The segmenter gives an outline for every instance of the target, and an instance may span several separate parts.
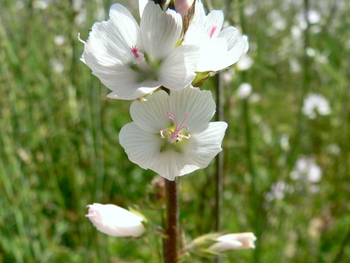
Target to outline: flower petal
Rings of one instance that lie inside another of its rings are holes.
[[[184,154],[177,152],[173,149],[168,149],[160,153],[158,161],[151,165],[150,165],[149,169],[150,169],[156,172],[166,179],[173,181],[176,177],[190,173],[200,168],[198,166],[191,164]]]
[[[129,48],[136,44],[139,37],[139,26],[128,10],[120,4],[113,4],[110,10],[110,20],[94,24],[91,31],[83,53],[84,60],[86,60],[86,56],[94,55],[100,64],[108,66],[119,61],[131,60],[132,54]]]
[[[204,27],[206,28],[208,36],[209,35],[211,35],[211,38],[216,38],[219,34],[223,24],[224,20],[224,15],[222,11],[220,10],[213,10],[208,14],[203,22],[204,22]]]
[[[180,122],[183,118],[185,113],[189,113],[183,125],[188,126],[189,128],[189,133],[199,133],[208,126],[209,122],[213,116],[215,112],[215,102],[210,91],[200,90],[197,88],[188,87],[180,91],[172,91],[170,95],[169,105],[169,109],[177,118]]]
[[[228,47],[229,51],[224,63],[223,64],[227,67],[237,62],[242,56],[246,54],[249,48],[248,40],[246,36],[241,36],[239,30],[231,26],[230,26],[221,31],[219,35],[219,38],[223,38],[227,40],[228,44]]]
[[[201,132],[197,134],[193,134],[193,136],[188,140],[188,144],[184,148],[184,154],[189,163],[196,165],[201,168],[207,167],[213,158],[222,150],[221,145],[225,132],[227,128],[227,123],[223,122],[212,122],[208,124],[208,128]]]
[[[159,159],[159,155],[161,150],[162,141],[159,134],[150,133],[140,129],[134,122],[124,125],[119,134],[119,139],[120,143],[125,150],[128,156],[129,160],[139,165],[142,169],[147,169]]]
[[[194,71],[196,65],[198,61],[199,53],[199,47],[192,45],[184,45],[186,46],[181,46],[171,51],[167,57],[163,61],[159,69],[159,81],[167,88],[174,90],[180,90],[184,88],[191,83],[195,76],[196,75]]]
[[[166,114],[169,110],[169,95],[164,91],[160,90],[160,91],[155,92],[147,97],[147,101],[134,101],[130,108],[130,113],[133,120],[138,127],[144,131],[154,133],[160,135],[160,131],[166,127],[170,126],[171,124],[170,120],[168,119],[164,121]]]
[[[140,25],[141,30],[142,48],[147,54],[151,60],[161,60],[172,50],[179,39],[181,33],[182,27],[182,20],[181,15],[172,10],[168,10],[167,12],[162,11],[159,5],[156,5],[153,1],[147,2],[147,4],[143,12]]]

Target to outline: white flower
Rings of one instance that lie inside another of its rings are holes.
[[[328,115],[332,112],[330,108],[329,103],[326,98],[318,94],[309,94],[304,100],[304,102],[302,110],[303,114],[308,116],[311,120],[312,119],[316,118],[316,112],[317,112],[321,115]]]
[[[304,181],[312,183],[316,183],[320,181],[322,177],[322,172],[321,168],[317,165],[314,158],[312,157],[308,157],[302,156],[297,159],[294,169],[291,173],[291,175],[292,179]]]
[[[246,35],[242,37],[238,29],[232,26],[230,26],[221,31],[224,20],[224,13],[220,10],[213,10],[206,16],[202,2],[198,0],[195,7],[195,14],[184,37],[183,45],[191,44],[200,45],[200,58],[195,70],[196,72],[217,71],[223,69],[237,62],[248,50],[248,44]]]
[[[215,240],[218,242],[214,244],[208,249],[213,251],[220,252],[236,249],[244,249],[255,248],[254,242],[256,238],[253,233],[249,232],[245,233],[229,234],[219,237]]]
[[[284,199],[286,194],[292,192],[293,190],[291,187],[291,186],[284,182],[280,181],[278,181],[278,182],[272,185],[271,188],[270,192],[266,193],[265,197],[267,201],[271,201],[275,199],[279,199],[280,200]]]
[[[112,204],[107,204],[105,205],[96,203],[87,206],[89,209],[87,216],[95,227],[100,231],[108,235],[119,237],[125,237],[129,236],[138,237],[142,235],[145,231],[145,228],[142,223],[143,219],[127,210]]]
[[[241,71],[243,71],[247,70],[253,65],[254,61],[250,56],[246,55],[245,55],[241,57],[237,63],[237,69]]]
[[[174,48],[179,39],[182,29],[182,20],[181,15],[172,10],[164,12],[151,0],[145,6],[141,19],[140,26],[125,7],[119,4],[112,5],[110,12],[110,20],[94,24],[88,40],[85,44],[82,60],[92,69],[92,73],[98,77],[104,85],[113,91],[107,97],[118,99],[135,99],[143,96],[153,91],[162,85],[172,90],[180,90],[189,85],[195,76],[194,68],[198,60],[198,47],[193,45],[181,46]]]
[[[249,97],[252,93],[252,87],[250,83],[243,83],[238,87],[237,92],[237,96],[242,99],[245,99]]]
[[[169,180],[175,180],[175,176],[181,176],[192,172],[198,169],[207,167],[216,154],[222,150],[221,144],[227,125],[225,122],[209,122],[215,113],[215,104],[210,91],[201,91],[198,89],[189,87],[180,91],[171,91],[170,96],[164,91],[158,91],[148,96],[146,101],[141,102],[137,101],[133,102],[130,109],[131,116],[134,122],[127,124],[121,129],[119,137],[120,143],[124,148],[130,160],[144,169],[150,169],[158,173]]]

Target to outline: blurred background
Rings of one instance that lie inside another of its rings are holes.
[[[254,232],[258,238],[255,250],[230,251],[221,262],[350,262],[350,71],[350,2],[346,0],[267,0],[263,1],[251,0],[221,1],[205,1],[209,9],[222,9],[226,16],[227,25],[234,25],[249,37],[250,51],[234,67],[221,73],[220,79],[224,86],[224,118],[229,125],[224,142],[224,172],[222,228],[225,233]],[[137,203],[142,209],[148,198],[148,186],[156,175],[151,171],[145,171],[129,161],[118,141],[118,134],[122,126],[131,121],[129,114],[130,101],[119,101],[106,98],[108,91],[80,60],[83,48],[77,37],[79,31],[83,40],[88,38],[89,29],[94,22],[107,19],[111,0],[83,0],[2,0],[0,4],[0,244],[0,262],[12,263],[37,262],[95,262],[156,262],[151,254],[160,242],[154,235],[147,240],[113,238],[98,232],[86,218],[86,205],[95,202],[116,204],[125,208]],[[214,230],[215,161],[209,168],[180,178],[180,224],[188,240]],[[138,1],[120,1],[138,18]],[[216,79],[212,78],[202,87],[215,93]],[[195,256],[191,256],[186,262],[214,262]],[[157,212],[144,210],[156,223],[160,223]]]

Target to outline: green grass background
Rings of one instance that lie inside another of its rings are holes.
[[[332,1],[239,0],[209,2],[209,6],[224,10],[228,23],[241,28],[248,37],[251,47],[248,54],[255,62],[248,71],[236,71],[231,82],[225,82],[224,95],[225,119],[229,124],[224,143],[224,207],[222,215],[223,229],[228,233],[253,231],[258,238],[255,250],[230,251],[221,262],[350,262],[350,107],[349,103],[350,55],[350,3],[345,0]],[[118,134],[122,126],[131,121],[128,110],[131,102],[106,99],[108,91],[79,59],[84,45],[76,39],[79,31],[84,41],[93,23],[107,18],[111,1],[2,0],[0,4],[0,244],[0,262],[78,262],[158,262],[154,257],[160,239],[153,235],[147,240],[124,239],[109,237],[98,232],[85,217],[87,204],[95,202],[116,204],[124,207],[143,203],[147,195],[147,186],[154,177],[153,171],[145,171],[129,161],[118,141]],[[214,230],[214,180],[215,166],[180,178],[180,223],[187,238],[191,239]],[[323,173],[318,192],[312,193],[308,184],[290,179],[290,174],[299,156],[313,156]],[[318,116],[312,120],[301,113],[303,98],[310,92],[321,94],[329,100],[332,112],[329,116]],[[317,11],[321,15],[319,23],[307,26],[298,37],[292,37],[292,31],[300,27],[300,17],[307,8]],[[242,82],[249,82],[260,99],[254,103],[237,98],[235,91]],[[283,199],[267,200],[266,195],[274,184],[281,181],[291,186]],[[138,17],[137,1],[121,1]],[[195,256],[191,256],[186,262],[214,262]],[[203,88],[215,91],[215,80],[209,80]],[[156,211],[147,212],[156,223],[160,220]],[[57,36],[63,37],[63,44],[54,43]],[[287,146],[281,145],[281,138],[289,138]],[[300,70],[291,70],[296,63]]]

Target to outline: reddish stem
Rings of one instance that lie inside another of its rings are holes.
[[[177,263],[178,261],[177,242],[178,244],[178,213],[177,190],[177,180],[173,181],[165,180],[166,196],[166,217],[167,215],[166,222],[166,232],[167,238],[164,239],[164,263]]]

